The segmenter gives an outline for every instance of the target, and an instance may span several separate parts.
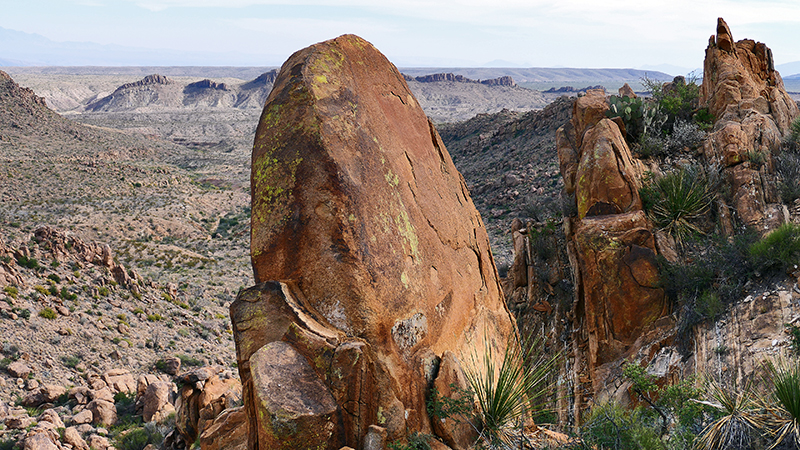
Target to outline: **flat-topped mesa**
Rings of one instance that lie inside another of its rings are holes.
[[[800,113],[796,104],[786,92],[780,75],[774,68],[772,52],[765,44],[746,39],[734,42],[729,26],[719,17],[716,36],[711,36],[704,61],[704,77],[701,89],[701,101],[716,118],[713,132],[705,142],[703,151],[707,162],[719,164],[731,181],[731,205],[743,222],[763,233],[776,228],[785,220],[774,185],[775,165],[773,157],[778,154],[782,137],[789,133],[791,123]],[[749,163],[754,154],[763,156],[764,165]],[[729,234],[733,229],[733,224],[723,221],[723,227]]]
[[[413,431],[432,432],[424,396],[437,374],[439,359],[448,353],[467,358],[489,342],[500,354],[516,326],[505,305],[485,229],[464,182],[437,133],[395,67],[369,43],[356,36],[346,35],[298,51],[284,63],[262,114],[256,134],[252,159],[252,204],[251,255],[257,286],[243,292],[231,307],[246,404],[251,418],[251,448],[277,448],[281,411],[290,411],[292,426],[313,427],[322,448],[359,447],[371,424],[385,428],[391,441]],[[313,379],[318,376],[338,406],[334,413],[327,395],[315,395],[314,413],[280,404],[276,394],[263,384],[284,374],[266,355],[280,355],[290,366],[304,366],[294,353],[304,354],[313,371],[303,368],[303,383],[318,393],[324,391]],[[437,431],[451,446],[458,447],[455,437]]]

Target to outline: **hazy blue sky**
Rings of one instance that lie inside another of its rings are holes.
[[[714,32],[718,16],[726,18],[736,39],[751,38],[771,46],[777,64],[800,60],[800,1],[708,0],[649,1],[645,0],[391,0],[0,0],[0,27],[41,35],[53,41],[72,41],[209,53],[208,64],[257,65],[279,65],[293,52],[310,44],[346,33],[355,33],[370,41],[398,65],[480,66],[498,59],[519,66],[552,67],[636,67],[663,64],[694,68],[701,67],[707,40]]]

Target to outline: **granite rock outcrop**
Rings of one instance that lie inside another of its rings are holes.
[[[439,136],[395,67],[369,43],[351,34],[298,51],[283,65],[263,112],[256,135],[252,163],[252,199],[251,256],[257,285],[241,293],[230,308],[249,426],[249,448],[284,448],[276,443],[295,440],[294,427],[316,434],[303,437],[319,448],[359,447],[372,424],[385,429],[389,442],[404,438],[410,431],[432,432],[425,402],[427,391],[436,378],[440,359],[447,351],[467,356],[491,344],[501,354],[516,324],[506,308],[485,229],[463,182]],[[279,381],[289,366],[304,374],[291,380],[297,399],[286,398]]]

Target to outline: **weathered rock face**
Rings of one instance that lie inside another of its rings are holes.
[[[717,26],[717,35],[711,37],[706,52],[704,67],[705,75],[701,89],[701,101],[706,104],[716,119],[713,132],[704,145],[705,156],[709,163],[719,164],[730,183],[732,206],[743,223],[765,232],[775,228],[783,222],[777,203],[779,202],[774,186],[774,157],[779,150],[781,139],[788,132],[792,120],[800,114],[797,105],[786,92],[780,75],[774,68],[771,50],[764,44],[747,39],[735,42],[727,23],[720,17]],[[750,158],[760,154],[765,161],[764,165],[751,163]]]
[[[575,286],[574,301],[570,311],[557,311],[557,316],[578,322],[575,346],[568,375],[574,378],[574,412],[579,413],[589,399],[583,393],[599,396],[609,381],[603,366],[614,362],[636,345],[637,341],[657,320],[668,312],[663,289],[658,287],[655,238],[647,222],[638,193],[644,168],[640,161],[633,157],[618,123],[606,118],[607,101],[603,90],[591,90],[575,101],[571,123],[557,131],[558,154],[566,192],[576,196],[577,216],[565,218],[567,248]],[[552,281],[543,284],[553,286],[558,280],[557,275]],[[533,276],[528,276],[528,286],[534,285]],[[538,295],[531,289],[529,302]],[[550,314],[550,304],[540,311]],[[528,258],[529,270],[534,266],[532,258]],[[520,234],[519,239],[531,239]]]
[[[501,350],[515,325],[505,306],[485,230],[464,183],[440,139],[396,68],[369,43],[351,34],[298,51],[283,66],[262,115],[254,145],[252,171],[252,220],[251,253],[256,281],[262,284],[243,292],[231,308],[239,366],[250,423],[250,448],[263,448],[252,409],[265,386],[256,386],[251,357],[268,343],[283,339],[304,356],[335,400],[338,427],[332,431],[326,445],[337,449],[345,444],[358,449],[370,424],[385,427],[391,442],[414,430],[430,432],[430,422],[425,411],[425,392],[435,376],[439,358],[447,350],[464,355],[480,350],[485,336]]]

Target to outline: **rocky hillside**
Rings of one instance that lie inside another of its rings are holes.
[[[481,114],[467,121],[437,126],[442,139],[470,189],[470,193],[489,231],[495,258],[502,273],[512,262],[512,248],[508,233],[513,219],[519,217],[534,218],[540,220],[561,214],[561,195],[563,184],[558,168],[555,138],[555,131],[570,119],[573,99],[561,97],[540,111],[522,113],[505,110],[494,114]]]
[[[249,204],[249,186],[238,184],[229,172],[246,179],[245,168],[218,171],[197,161],[191,150],[164,141],[78,124],[59,116],[44,106],[44,102],[28,90],[20,88],[6,74],[1,74],[0,141],[0,234],[8,247],[20,249],[31,244],[34,231],[41,226],[50,226],[84,240],[109,244],[119,262],[162,287],[169,283],[180,286],[196,300],[202,302],[230,301],[239,287],[249,283],[252,277],[244,249],[248,240]],[[192,159],[195,169],[191,170],[183,163]]]

